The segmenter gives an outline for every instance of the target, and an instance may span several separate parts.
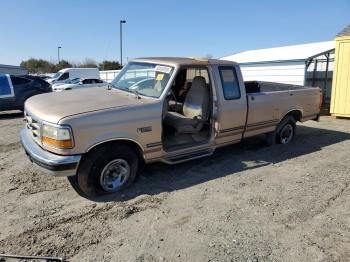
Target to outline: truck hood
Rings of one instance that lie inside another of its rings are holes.
[[[111,108],[130,106],[145,103],[147,99],[136,99],[134,94],[114,89],[110,90],[99,88],[80,89],[68,91],[51,93],[33,96],[26,101],[25,106],[26,112],[39,119],[53,123],[58,123],[61,119],[70,116],[95,111]]]

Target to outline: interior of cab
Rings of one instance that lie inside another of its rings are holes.
[[[180,70],[174,80],[164,103],[163,114],[163,132],[162,136],[164,149],[168,151],[179,149],[207,142],[210,138],[211,132],[212,116],[212,88],[207,68],[187,67]]]

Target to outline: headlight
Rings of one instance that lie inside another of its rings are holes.
[[[42,143],[45,145],[57,148],[63,149],[72,148],[73,146],[73,139],[70,127],[52,125],[50,124],[44,123],[42,127]]]

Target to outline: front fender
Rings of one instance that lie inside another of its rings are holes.
[[[134,143],[138,145],[140,149],[144,152],[144,146],[139,142],[139,138],[135,136],[130,136],[130,133],[124,132],[110,132],[105,134],[101,134],[92,139],[87,145],[86,150],[85,148],[85,153],[90,151],[93,148],[99,145],[107,142],[116,141],[129,141]]]

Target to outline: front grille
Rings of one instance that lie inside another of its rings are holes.
[[[27,112],[25,112],[25,116],[26,128],[28,129],[32,136],[35,141],[40,143],[41,135],[41,121],[33,116]]]

